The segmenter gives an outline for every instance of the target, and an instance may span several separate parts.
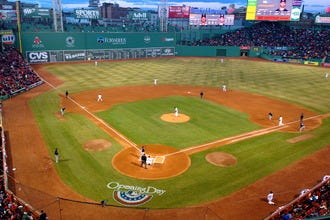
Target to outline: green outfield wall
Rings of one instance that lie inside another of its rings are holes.
[[[173,33],[22,33],[21,40],[22,38],[22,53],[30,63],[40,63],[51,62],[72,61],[93,60],[106,59],[123,59],[142,58],[166,56],[174,56],[176,41],[176,35]]]
[[[225,47],[207,46],[176,46],[176,55],[181,56],[209,56],[213,57],[218,56],[224,57],[222,56],[239,56],[244,55],[241,52],[240,47],[232,47],[234,46],[229,47]]]
[[[191,31],[186,33],[182,32],[173,33],[147,32],[141,33],[137,32],[133,33],[86,33],[76,33],[72,32],[56,33],[51,32],[47,33],[38,33],[34,32],[21,34],[21,50],[23,55],[29,63],[65,62],[95,60],[114,60],[131,59],[148,58],[170,56],[190,56],[213,57],[259,57],[278,62],[284,62],[297,63],[309,65],[320,65],[320,60],[312,60],[306,61],[299,59],[295,59],[275,57],[267,55],[262,47],[255,47],[243,46],[239,47],[233,46],[192,46],[184,45],[184,42],[189,42],[193,40],[213,37],[220,34],[217,32],[211,32]]]

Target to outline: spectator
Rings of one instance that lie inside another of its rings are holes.
[[[18,50],[13,47],[5,46],[3,51],[0,52],[0,96],[6,96],[10,97],[21,92],[21,91],[25,91],[30,89],[42,83],[42,81],[25,60]]]

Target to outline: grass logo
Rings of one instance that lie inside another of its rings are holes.
[[[114,200],[123,205],[128,206],[138,206],[144,204],[148,202],[153,198],[153,194],[158,194],[159,196],[163,195],[166,191],[165,190],[161,190],[151,186],[145,187],[134,186],[128,185],[124,185],[117,182],[111,182],[107,184],[108,189],[113,189],[113,196]]]
[[[113,195],[114,200],[115,200],[121,204],[127,206],[138,206],[146,203],[150,201],[151,200],[153,196],[152,195],[142,194],[136,193],[138,192],[130,191],[126,192],[114,190]]]

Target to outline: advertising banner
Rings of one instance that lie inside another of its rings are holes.
[[[23,17],[28,18],[51,18],[50,13],[50,9],[46,8],[24,8],[22,9]]]
[[[36,51],[32,52],[27,52],[27,58],[29,63],[45,63],[49,62],[49,53],[45,51]]]
[[[75,18],[82,19],[98,19],[100,18],[100,14],[98,10],[92,9],[75,9],[74,12]]]
[[[168,17],[171,18],[189,18],[190,10],[190,6],[169,6]]]

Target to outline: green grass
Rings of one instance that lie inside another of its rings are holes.
[[[81,115],[66,113],[66,120],[59,120],[53,114],[59,110],[59,93],[64,94],[65,90],[69,90],[71,94],[83,91],[127,85],[135,85],[152,84],[155,77],[160,84],[177,84],[219,87],[225,82],[229,89],[245,91],[284,100],[304,107],[321,114],[330,113],[330,81],[323,78],[327,69],[317,67],[228,59],[222,64],[216,59],[189,58],[166,59],[134,60],[99,63],[98,68],[91,64],[68,64],[50,65],[44,68],[65,81],[61,86],[35,98],[29,102],[52,157],[55,147],[59,148],[62,161],[55,166],[62,179],[76,191],[96,201],[108,198],[108,204],[119,205],[112,198],[112,190],[107,189],[106,184],[113,181],[123,184],[145,187],[150,186],[167,191],[161,196],[155,195],[151,201],[143,206],[151,208],[164,208],[183,207],[213,200],[231,193],[294,162],[315,151],[329,145],[330,120],[326,118],[320,128],[307,132],[313,134],[314,138],[291,144],[285,140],[301,135],[292,133],[274,133],[191,155],[191,167],[182,175],[168,179],[154,181],[140,180],[124,176],[111,167],[111,158],[123,148],[101,129]],[[201,99],[175,96],[118,105],[107,111],[98,113],[99,116],[138,144],[151,143],[160,143],[181,148],[237,134],[259,128],[246,121],[248,115],[205,101],[201,107]],[[235,166],[222,168],[211,165],[204,159],[206,154],[215,151],[228,152],[238,158],[238,162]],[[192,117],[188,124],[173,124],[162,122],[159,118],[160,114],[173,111],[171,107],[180,102],[179,111]],[[101,138],[111,141],[112,147],[101,152],[88,152],[82,149],[82,145],[89,140]],[[243,123],[245,126],[239,126],[235,123]],[[141,133],[148,133],[141,139]],[[175,134],[175,138],[167,138]]]
[[[109,110],[96,114],[102,119],[116,128],[119,132],[123,134],[135,143],[141,145],[149,143],[153,143],[161,144],[178,148],[184,148],[217,140],[261,128],[248,121],[248,116],[232,109],[217,105],[217,104],[194,97],[167,97],[150,100],[146,100],[118,105],[115,106]],[[165,113],[172,113],[175,108],[171,106],[177,106],[181,114],[185,114],[190,117],[190,121],[186,123],[170,123],[160,120],[160,116]]]

